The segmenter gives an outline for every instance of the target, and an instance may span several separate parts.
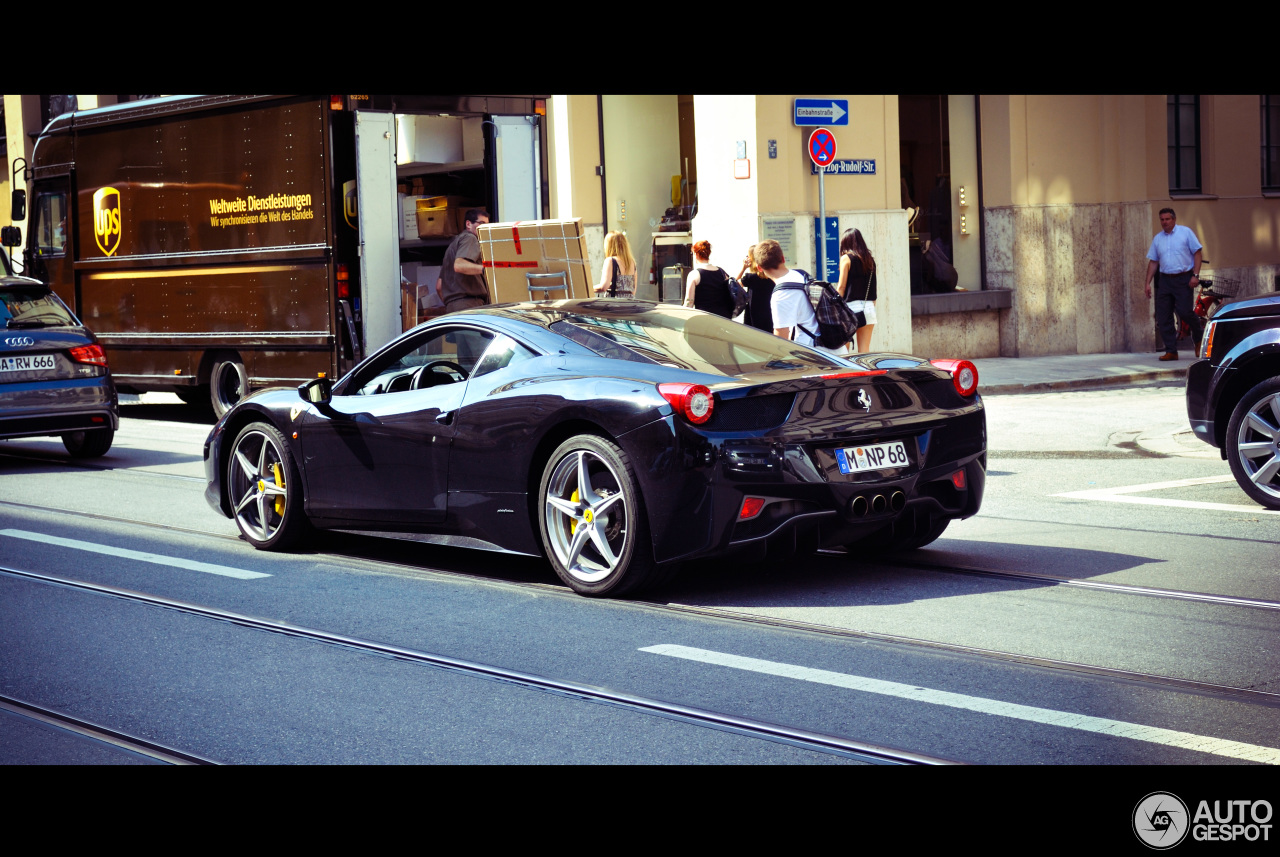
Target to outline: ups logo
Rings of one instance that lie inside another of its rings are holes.
[[[95,236],[97,244],[105,255],[112,256],[119,248],[121,237],[121,211],[119,190],[105,186],[94,193],[93,202]]]

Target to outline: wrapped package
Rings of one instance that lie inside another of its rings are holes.
[[[580,218],[565,220],[546,220],[493,223],[480,226],[478,234],[492,303],[524,302],[530,300],[587,299],[593,297],[585,235]]]

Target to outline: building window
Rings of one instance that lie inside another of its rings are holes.
[[[1262,95],[1261,100],[1261,148],[1262,190],[1267,191],[1280,191],[1280,95]]]
[[[1200,146],[1200,108],[1199,95],[1169,95],[1167,99],[1169,187],[1171,193],[1201,193]]]

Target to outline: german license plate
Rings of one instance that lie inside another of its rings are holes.
[[[836,456],[841,473],[847,474],[857,472],[898,468],[909,466],[910,462],[905,446],[901,441],[837,449]]]
[[[7,357],[0,357],[0,372],[16,372],[54,370],[56,366],[55,356],[46,354],[44,355],[30,355]]]

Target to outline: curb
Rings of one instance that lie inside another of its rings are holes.
[[[1039,393],[1070,391],[1120,386],[1127,386],[1164,381],[1176,381],[1185,380],[1187,368],[1135,373],[1049,381],[1022,383],[1010,383],[987,386],[979,384],[979,393],[986,395]]]

